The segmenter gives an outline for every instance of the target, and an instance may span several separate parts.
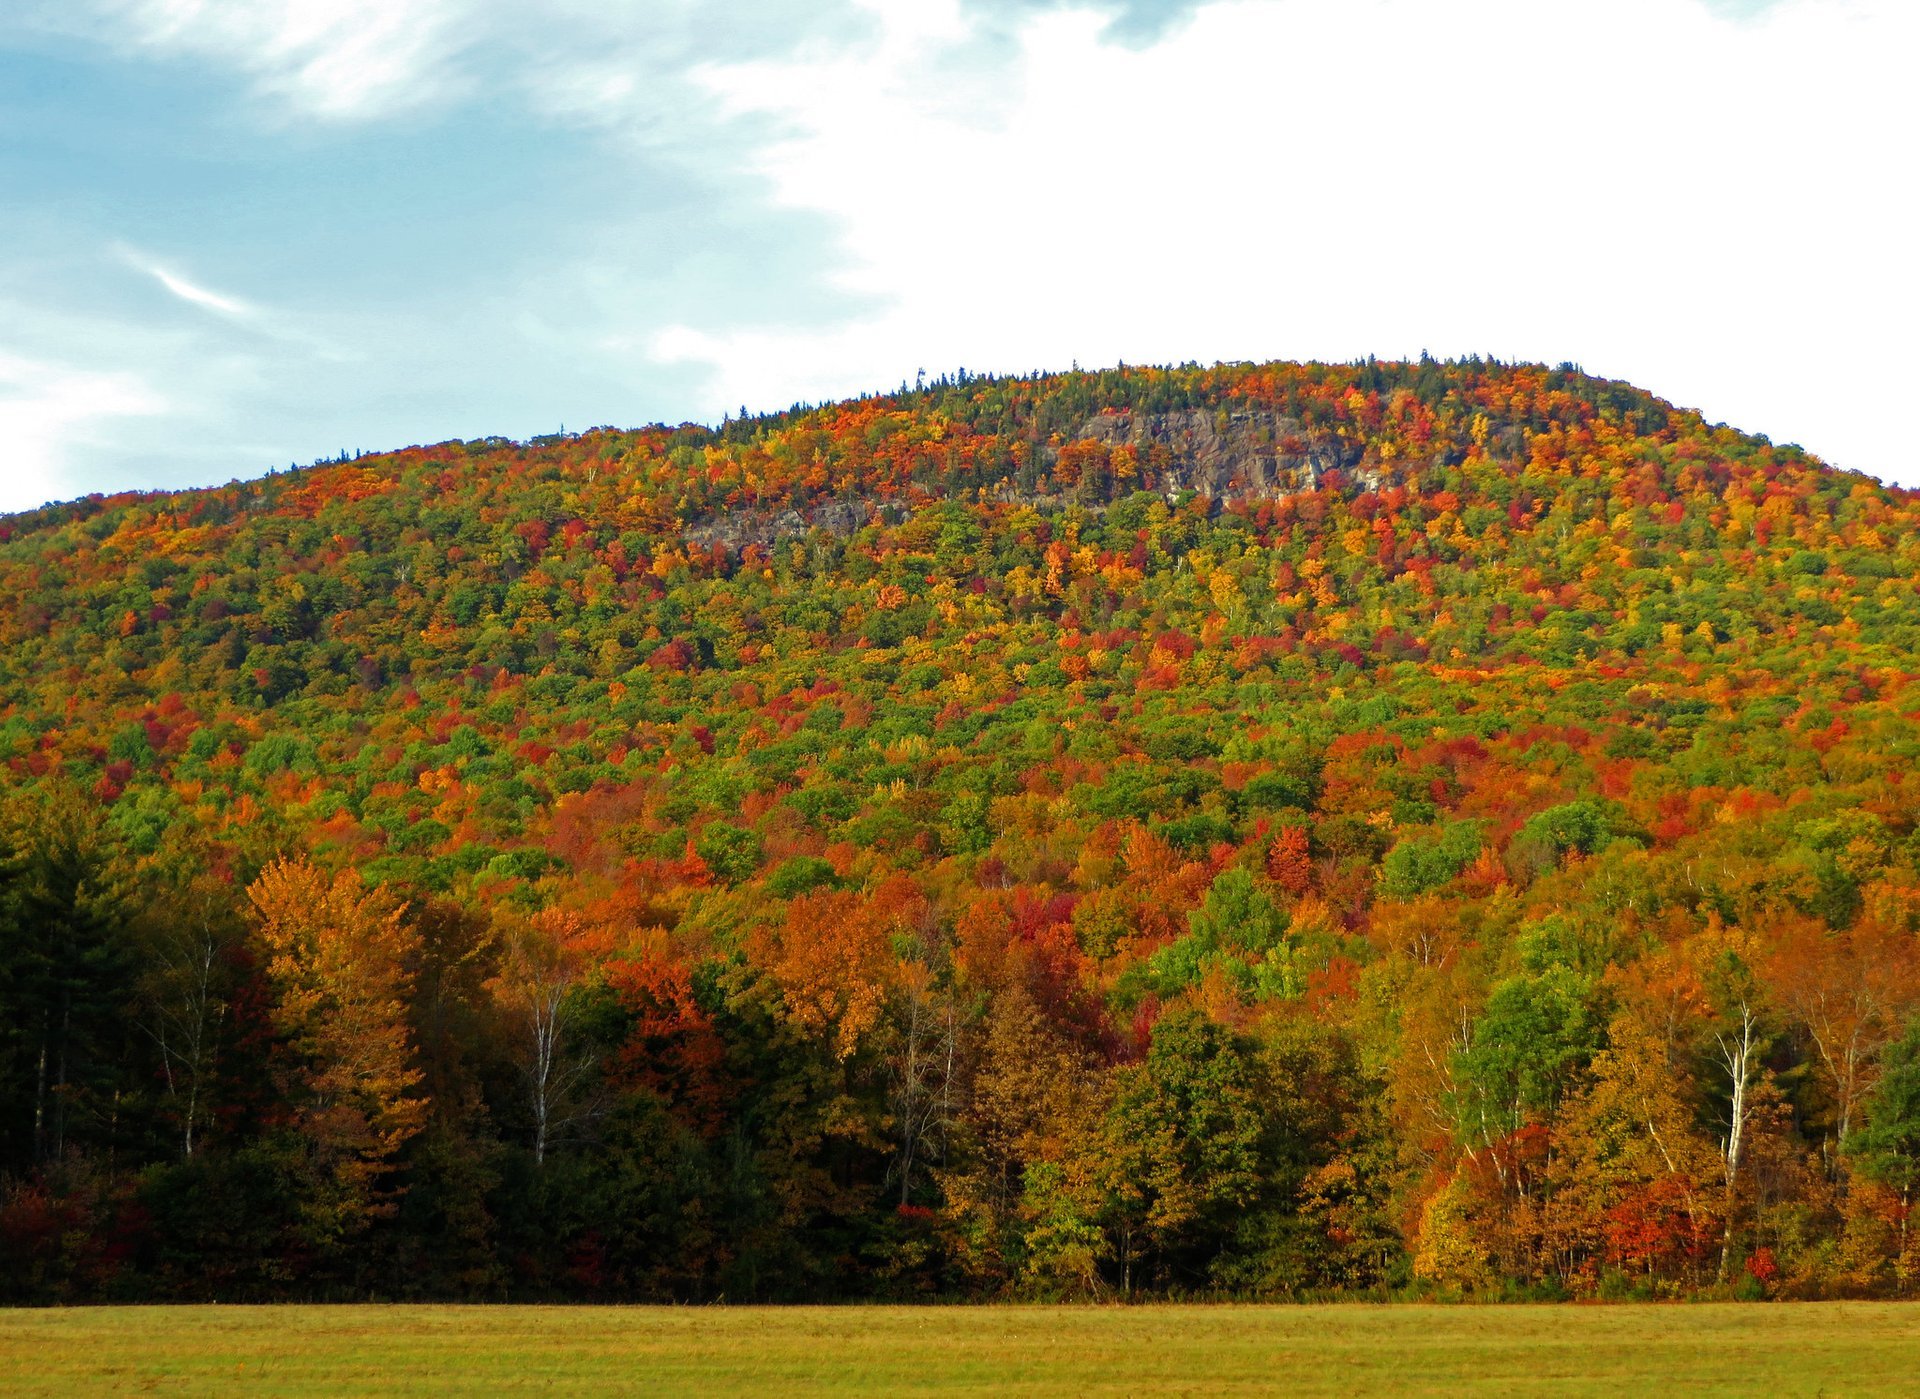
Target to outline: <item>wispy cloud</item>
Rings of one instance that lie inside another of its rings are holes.
[[[257,313],[256,308],[244,301],[206,288],[132,249],[123,246],[117,250],[123,261],[152,278],[171,294],[181,300],[231,319],[244,320],[253,318]]]
[[[9,0],[16,13],[0,17],[0,34],[11,25],[76,37],[132,56],[200,64],[249,79],[256,94],[291,115],[340,124],[369,123],[472,97],[521,107],[537,117],[592,127],[625,127],[653,137],[701,117],[673,98],[689,70],[705,61],[751,59],[863,25],[871,0],[818,0],[802,7],[785,0],[740,0],[723,7],[706,0]]]
[[[458,82],[458,57],[475,35],[474,24],[491,8],[481,0],[52,0],[25,0],[28,21],[40,28],[90,38],[129,52],[212,63],[247,75],[259,91],[315,118],[351,121],[385,116],[434,102]]]
[[[336,327],[215,290],[138,250],[117,244],[23,271],[0,262],[0,512],[96,490],[175,487],[252,474],[287,461],[288,423],[306,423],[352,402],[360,366],[333,345]],[[357,326],[346,337],[351,345],[367,334]]]
[[[148,384],[132,373],[99,371],[31,359],[0,349],[0,445],[0,511],[30,508],[71,494],[63,467],[74,447],[99,439],[113,419],[167,412],[169,404]]]

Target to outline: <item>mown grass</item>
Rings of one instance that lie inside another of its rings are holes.
[[[421,1306],[153,1307],[0,1312],[0,1395],[142,1394],[383,1395],[570,1394],[1070,1394],[1279,1393],[1313,1395],[1501,1393],[1855,1395],[1915,1392],[1920,1386],[1920,1306],[1845,1303],[1812,1305],[1532,1306],[1257,1306],[802,1308],[565,1308]]]

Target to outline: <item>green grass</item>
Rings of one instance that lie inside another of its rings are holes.
[[[1351,1305],[1302,1307],[1231,1306],[890,1308],[176,1307],[0,1311],[0,1395],[141,1394],[740,1394],[1107,1394],[1285,1393],[1295,1395],[1504,1393],[1853,1395],[1914,1392],[1920,1381],[1920,1308],[1891,1304],[1460,1307]]]

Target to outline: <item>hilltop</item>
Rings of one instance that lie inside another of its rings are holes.
[[[1920,744],[1920,499],[1568,367],[1433,362],[1243,365],[970,379],[756,419],[411,448],[200,491],[96,497],[0,520],[0,753],[13,858],[0,867],[0,1238],[36,1263],[0,1286],[31,1297],[367,1294],[702,1297],[1427,1289],[1891,1291],[1909,1276],[1903,1191],[1920,1173],[1918,789],[1905,778]]]

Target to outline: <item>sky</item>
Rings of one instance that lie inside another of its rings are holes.
[[[98,491],[210,484],[338,454],[465,438],[700,420],[886,389],[927,374],[1161,362],[1469,355],[1574,363],[1853,469],[1920,486],[1906,343],[1920,312],[1914,213],[1920,198],[1920,4],[1907,0],[405,0],[8,0],[0,6],[0,512]]]

